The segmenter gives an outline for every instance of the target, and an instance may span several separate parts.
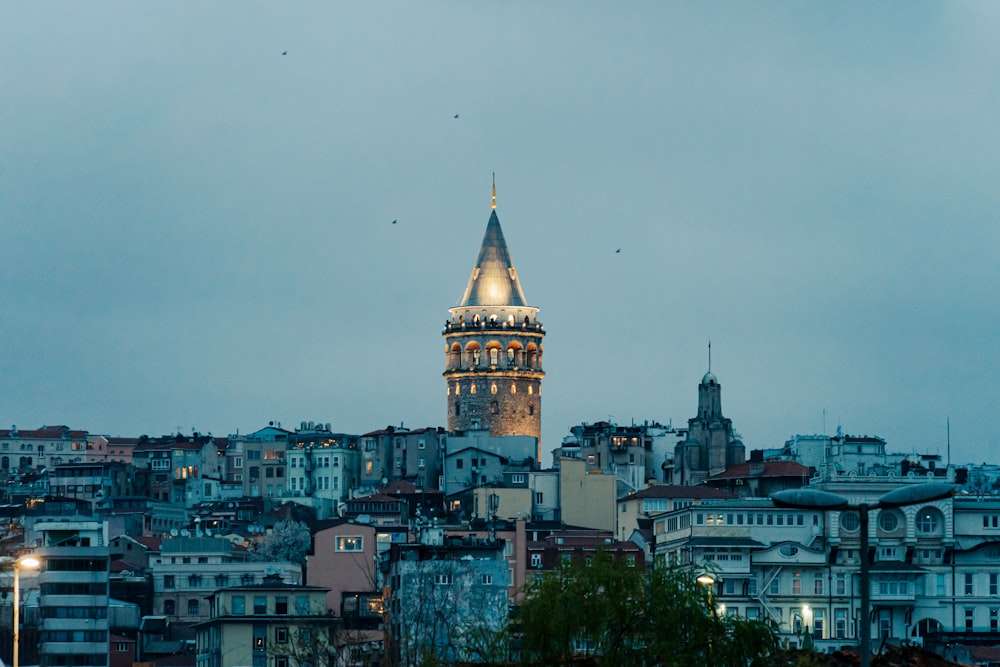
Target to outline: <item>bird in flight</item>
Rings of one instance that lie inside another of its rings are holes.
[[[394,219],[391,224],[395,225],[396,223],[397,225],[398,220],[396,219]]]
[[[459,118],[459,113],[458,115],[457,113],[453,115],[454,120]]]
[[[621,249],[619,248],[615,250],[616,254],[620,254],[621,253]]]
[[[288,51],[286,50],[287,51],[283,51],[282,53],[283,57],[285,55],[287,55]]]

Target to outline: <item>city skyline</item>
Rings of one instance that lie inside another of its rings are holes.
[[[945,454],[949,418],[954,463],[998,460],[1000,441],[991,422],[1000,401],[996,319],[1000,196],[992,182],[1000,152],[1000,47],[991,36],[1000,11],[987,2],[813,5],[779,2],[751,6],[648,2],[621,8],[588,3],[299,6],[110,3],[4,6],[1,82],[9,101],[0,108],[0,244],[3,248],[0,418],[25,429],[56,423],[110,435],[248,431],[275,422],[323,421],[352,434],[395,424],[438,426],[447,423],[442,328],[468,280],[490,212],[491,175],[496,172],[497,213],[526,296],[546,330],[542,424],[544,460],[578,422],[658,420],[682,428],[694,414],[709,341],[725,414],[750,449],[777,447],[795,433],[844,432],[885,437],[889,450]]]

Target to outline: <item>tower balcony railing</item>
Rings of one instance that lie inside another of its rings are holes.
[[[528,332],[545,333],[540,322],[524,322],[512,324],[505,320],[499,321],[481,320],[477,322],[458,322],[446,321],[445,326],[444,333],[449,333],[463,331],[490,330],[493,331],[524,331]]]
[[[533,366],[511,364],[513,365],[484,365],[462,366],[449,367],[445,370],[445,374],[452,373],[494,373],[498,371],[511,371],[539,373],[544,371],[540,365]]]

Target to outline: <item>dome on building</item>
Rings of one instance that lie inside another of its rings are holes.
[[[718,385],[719,383],[715,375],[710,371],[703,376],[701,383],[703,385]]]

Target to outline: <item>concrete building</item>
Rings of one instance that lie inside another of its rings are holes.
[[[446,538],[441,527],[423,526],[420,532],[420,543],[394,544],[381,564],[387,585],[387,617],[389,625],[386,640],[386,650],[393,664],[419,665],[430,660],[449,662],[469,659],[487,647],[480,644],[488,633],[494,633],[506,626],[508,618],[508,589],[511,576],[508,568],[503,541],[468,537]]]
[[[861,622],[870,622],[874,641],[915,642],[939,650],[946,645],[993,645],[1000,627],[1000,499],[957,495],[947,499],[869,513],[871,569],[871,611],[866,620],[860,610],[860,517],[855,510],[821,511],[776,508],[766,497],[703,501],[700,505],[677,509],[654,518],[655,557],[662,562],[674,562],[691,568],[693,574],[705,570],[715,575],[714,597],[727,613],[774,619],[787,640],[799,644],[807,627],[818,649],[829,650],[858,642]],[[816,487],[849,498],[852,503],[873,502],[891,490],[922,482],[947,480],[949,476],[906,474],[893,471],[884,475],[847,475]]]
[[[399,428],[390,425],[383,429],[366,433],[361,438],[360,487],[366,491],[393,481],[407,481],[421,487],[425,486],[439,488],[444,447],[445,431],[440,427],[410,429],[400,424]]]
[[[533,435],[540,447],[541,424],[542,342],[545,333],[537,317],[539,309],[528,305],[510,255],[497,215],[494,187],[493,207],[477,261],[458,305],[452,308],[443,333],[445,340],[445,370],[448,416],[447,428],[450,432],[484,428],[495,436],[514,435]],[[540,456],[539,448],[535,454],[536,461]]]
[[[261,583],[225,587],[207,595],[208,619],[194,626],[197,636],[196,666],[203,667],[329,667],[335,658],[334,619],[325,612],[326,589],[284,582],[279,575],[270,575]]]
[[[192,623],[209,619],[210,608],[205,602],[206,595],[212,591],[229,586],[260,584],[268,575],[279,574],[282,580],[294,584],[302,584],[302,574],[300,565],[284,562],[251,561],[246,549],[235,546],[225,538],[215,537],[180,536],[160,541],[160,554],[150,554],[150,569],[153,575],[153,614],[166,617],[170,623]]]
[[[0,430],[0,472],[9,473],[24,472],[61,463],[78,463],[87,460],[88,435],[86,431],[73,429],[62,425],[56,426],[43,426],[38,429],[19,429],[14,425],[8,430]]]
[[[612,475],[605,475],[598,471],[587,471],[585,462],[578,459],[564,458],[559,461],[559,503],[561,520],[568,525],[604,530],[614,533],[617,527],[616,518],[616,477]]]
[[[109,579],[110,553],[105,524],[92,520],[53,520],[36,522],[35,528],[41,535],[41,546],[33,553],[42,563],[38,577],[39,591],[39,660],[42,667],[62,667],[66,665],[85,665],[89,667],[101,667],[109,665],[110,646],[109,641]]]
[[[706,500],[719,500],[727,497],[727,494],[720,490],[704,486],[689,486],[666,484],[650,486],[640,491],[627,494],[618,499],[617,526],[617,535],[619,540],[623,541],[631,539],[635,531],[640,529],[640,524],[662,513],[699,504]]]
[[[286,487],[282,495],[286,498],[314,509],[318,519],[325,519],[335,515],[339,504],[355,489],[359,487],[359,436],[331,432],[329,424],[315,424],[311,422],[303,422],[302,427],[288,437],[288,447],[285,457],[287,468],[285,472]]]
[[[672,426],[664,426],[656,421],[626,426],[603,421],[592,424],[585,423],[570,428],[570,435],[564,438],[561,446],[553,452],[555,460],[566,457],[585,460],[588,470],[600,470],[614,474],[619,480],[619,495],[642,489],[648,484],[667,483],[670,467],[664,465],[672,456],[677,433]]]

